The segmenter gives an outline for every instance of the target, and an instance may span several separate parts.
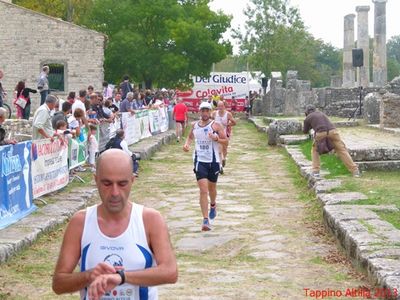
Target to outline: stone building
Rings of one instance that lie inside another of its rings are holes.
[[[71,91],[77,92],[91,84],[99,91],[102,87],[102,82],[104,78],[104,51],[106,40],[106,35],[58,19],[12,4],[11,1],[0,0],[0,69],[4,70],[5,75],[2,81],[4,89],[11,95],[18,81],[26,79],[26,87],[36,88],[38,75],[45,64],[50,66],[49,82],[52,93],[64,97]],[[32,97],[32,111],[37,107],[41,97],[37,94]],[[8,96],[8,102],[11,101],[12,96]]]

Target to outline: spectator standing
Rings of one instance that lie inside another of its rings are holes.
[[[2,128],[2,125],[7,117],[7,112],[5,108],[0,107],[0,146],[5,145],[12,144],[16,144],[16,140],[12,139],[6,139],[6,132],[4,128]]]
[[[39,90],[41,96],[41,100],[40,105],[43,105],[45,102],[47,96],[50,92],[48,77],[49,71],[50,71],[49,66],[43,66],[41,73],[40,73],[37,85],[37,89]]]
[[[87,91],[82,89],[82,90],[79,91],[79,98],[73,103],[72,108],[72,114],[74,113],[77,108],[78,108],[82,109],[85,113],[86,116],[86,111],[85,104],[87,92],[85,92]]]
[[[30,108],[31,104],[30,93],[37,93],[37,91],[33,89],[27,88],[24,81],[19,81],[15,89],[16,95],[15,101],[14,101],[17,111],[17,117],[21,119],[25,119],[28,120],[30,115]],[[21,98],[25,99],[26,103],[25,107],[23,108],[17,104],[16,103],[17,99],[18,99]]]
[[[67,97],[67,101],[70,103],[72,104],[70,105],[74,104],[76,96],[76,93],[74,92],[69,92],[68,96]]]
[[[102,87],[103,85],[103,90],[102,94],[104,99],[112,98],[113,96],[113,90],[109,85],[107,81],[103,81]]]
[[[132,85],[131,84],[129,80],[129,76],[127,75],[126,74],[123,78],[123,82],[120,85],[121,92],[122,98],[122,99],[126,99],[128,93],[133,91]]]
[[[98,154],[99,148],[98,142],[96,136],[97,128],[98,127],[93,124],[89,125],[90,131],[88,139],[88,154],[89,154],[88,158],[88,162],[91,168],[91,171],[94,172],[96,171],[95,162],[97,154]]]
[[[237,101],[235,97],[236,96],[232,96],[231,103],[231,111],[233,115],[237,110]]]
[[[4,75],[3,71],[1,69],[0,72],[0,107],[4,106],[3,105],[3,103],[5,99],[5,97],[7,94],[4,89],[2,85],[2,82],[1,81]]]
[[[52,117],[52,112],[55,107],[57,102],[57,98],[52,95],[48,95],[46,99],[44,104],[39,107],[36,111],[33,118],[32,128],[33,130],[32,139],[35,140],[49,138],[53,141],[54,131],[51,121]]]
[[[62,105],[62,110],[55,113],[54,114],[52,118],[52,123],[53,129],[56,129],[56,125],[58,121],[62,120],[68,123],[67,116],[67,115],[71,113],[71,107],[72,107],[71,103],[65,101]]]
[[[120,108],[120,112],[130,112],[133,114],[135,113],[135,109],[137,109],[137,108],[134,102],[134,94],[133,92],[129,92],[127,95],[126,99],[124,99],[121,103]]]
[[[113,102],[114,106],[118,108],[117,109],[116,111],[113,112],[119,111],[118,110],[120,110],[120,107],[122,96],[120,92],[117,92],[115,95]]]

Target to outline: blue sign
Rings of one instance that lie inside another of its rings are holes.
[[[0,229],[4,228],[26,216],[36,210],[36,207],[33,203],[31,167],[31,141],[15,144],[13,145],[1,146],[0,149]]]

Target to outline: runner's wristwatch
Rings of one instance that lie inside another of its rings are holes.
[[[121,279],[121,283],[118,285],[121,285],[125,283],[125,275],[124,270],[120,269],[122,270],[117,270],[116,273],[120,275]]]

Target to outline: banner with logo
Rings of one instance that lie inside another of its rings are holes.
[[[31,141],[15,144],[14,145],[0,146],[0,229],[4,228],[26,216],[36,210],[36,206],[33,204],[31,168],[31,158],[30,154],[31,150]]]
[[[231,110],[232,97],[234,96],[237,102],[236,107],[236,111],[243,111],[244,107],[245,97],[249,95],[250,87],[250,74],[247,72],[234,73],[224,72],[211,72],[209,77],[193,76],[193,85],[192,89],[185,91],[178,91],[177,96],[182,97],[184,102],[187,106],[189,111],[193,111],[197,112],[200,104],[203,99],[207,99],[210,96],[217,101],[222,95],[226,101],[228,110]]]
[[[67,185],[69,181],[68,158],[68,144],[60,139],[55,139],[53,143],[49,138],[44,140],[39,140],[32,142],[32,173],[33,195],[34,199],[46,194],[57,190]]]
[[[125,133],[125,139],[129,146],[130,145],[136,143],[140,140],[147,137],[151,136],[150,128],[149,123],[149,111],[147,110],[136,111],[135,115],[130,113],[131,112],[126,112],[122,113],[122,127]]]
[[[159,111],[158,109],[154,109],[149,111],[149,117],[150,131],[152,135],[155,135],[161,133],[160,120],[160,116]]]
[[[135,116],[129,112],[125,112],[123,113],[122,114],[122,129],[124,130],[125,134],[125,139],[128,145],[130,145],[136,143],[140,140],[141,136],[140,132],[140,128],[137,127],[137,124]]]

